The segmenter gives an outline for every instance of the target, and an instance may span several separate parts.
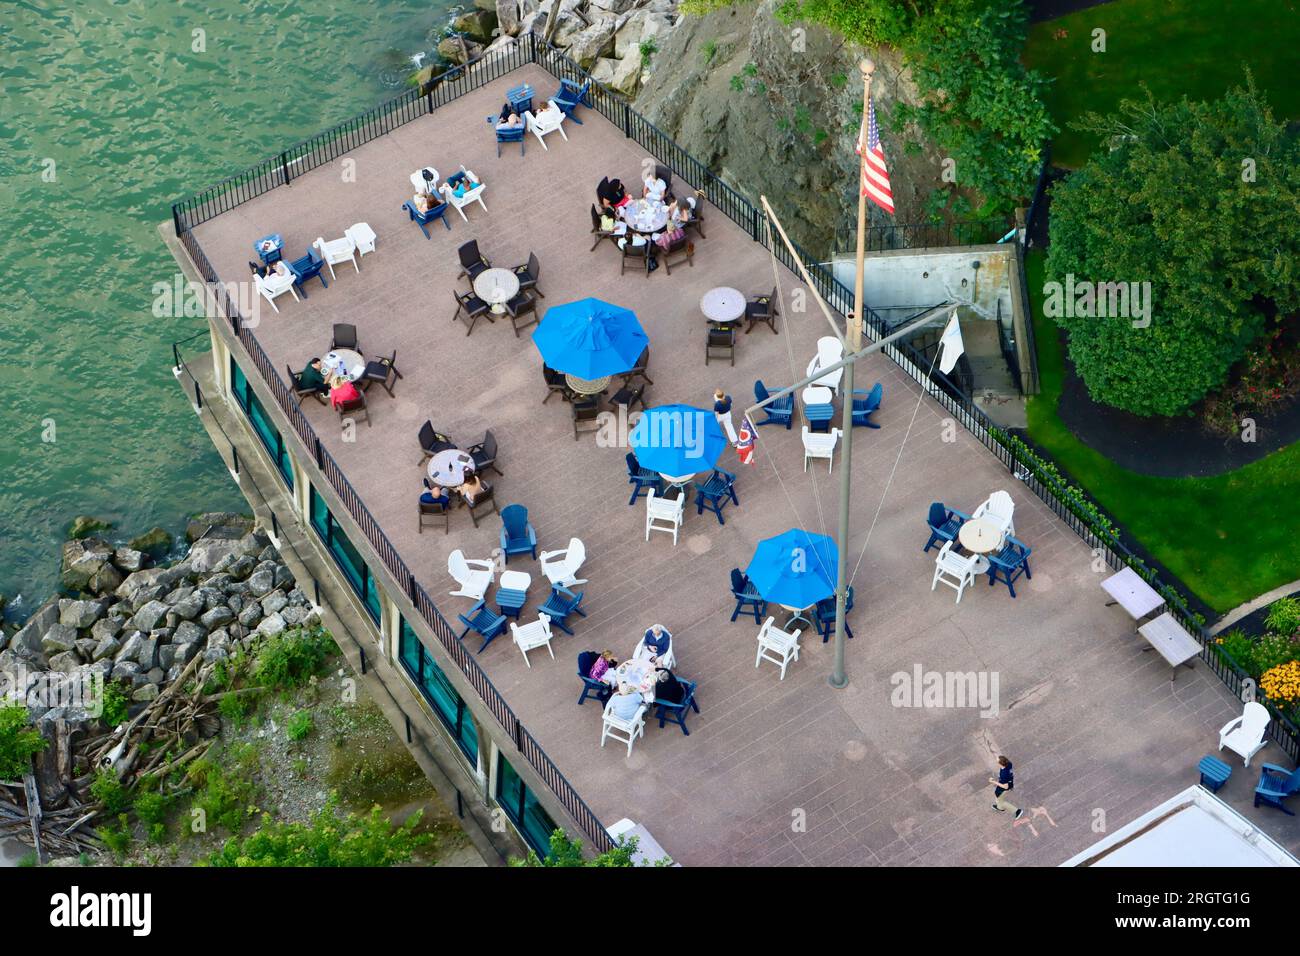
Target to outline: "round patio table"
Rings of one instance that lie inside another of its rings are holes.
[[[667,225],[669,213],[667,205],[661,202],[654,202],[644,199],[631,201],[620,209],[620,215],[633,231],[643,234],[652,234],[663,230]]]
[[[450,448],[435,453],[428,462],[427,473],[431,481],[445,488],[455,488],[463,484],[466,476],[474,471],[474,463],[471,454],[456,448]]]
[[[813,385],[805,388],[802,393],[802,400],[805,406],[809,405],[832,404],[833,396],[831,389],[823,386],[817,386]]]
[[[996,526],[985,518],[969,519],[961,525],[958,535],[958,540],[962,547],[978,557],[975,567],[975,574],[983,574],[988,571],[989,565],[986,555],[996,550],[1002,537]]]
[[[520,284],[518,276],[511,270],[503,268],[491,268],[483,271],[473,280],[473,287],[476,295],[491,306],[491,311],[495,314],[502,314],[506,312],[505,304],[513,298],[519,291]]]
[[[322,364],[328,375],[349,382],[355,382],[364,374],[366,363],[363,356],[358,351],[347,349],[337,349],[328,353],[322,360]]]
[[[571,390],[580,395],[595,395],[603,393],[608,387],[613,376],[606,376],[595,379],[586,379],[566,373],[565,377],[566,383]]]
[[[634,658],[619,665],[615,672],[619,684],[625,683],[639,691],[647,702],[653,701],[655,696],[656,680],[655,666],[648,661]]]
[[[531,582],[531,575],[526,572],[508,570],[501,572],[496,598],[499,610],[502,615],[518,618],[527,599],[527,592]]]
[[[783,604],[779,605],[790,614],[783,629],[789,632],[793,632],[793,626],[797,622],[803,621],[811,629],[813,625],[811,618],[805,612],[816,605],[810,605],[803,608],[798,608]]]
[[[701,299],[700,308],[707,321],[722,324],[728,324],[739,320],[745,314],[746,300],[742,293],[732,287],[718,287],[707,291]]]

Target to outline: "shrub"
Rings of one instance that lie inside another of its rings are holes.
[[[90,787],[91,795],[97,800],[103,803],[105,812],[111,815],[116,815],[128,810],[131,804],[131,798],[126,788],[119,779],[116,773],[111,768],[101,768],[96,774],[95,778]]]
[[[174,801],[173,797],[158,791],[142,790],[135,795],[134,808],[138,819],[145,826],[151,840],[156,843],[163,842],[166,837],[166,820]]]
[[[252,673],[256,684],[276,689],[286,689],[300,687],[322,671],[326,662],[336,649],[331,637],[322,627],[289,629],[265,641],[260,650]]]
[[[1265,627],[1271,632],[1286,636],[1294,635],[1300,628],[1300,599],[1293,597],[1284,597],[1272,603],[1265,619]]]
[[[641,57],[643,63],[649,60],[658,50],[657,44],[652,37],[641,41],[639,45],[639,50]]]
[[[120,860],[129,850],[132,840],[128,817],[124,812],[118,815],[118,823],[116,827],[109,825],[97,828],[97,834],[111,853]]]
[[[308,710],[300,710],[292,715],[286,725],[286,734],[289,740],[295,742],[303,740],[311,734],[314,728],[314,721],[312,713]]]
[[[114,728],[126,721],[128,717],[129,699],[120,682],[114,681],[105,684],[104,688],[102,713],[100,718],[108,728]]]
[[[255,701],[255,694],[229,694],[228,696],[222,697],[218,703],[218,710],[221,716],[236,726],[239,726],[250,711]]]
[[[525,867],[634,867],[633,857],[637,844],[637,837],[632,837],[618,846],[591,859],[583,858],[581,841],[568,837],[563,830],[557,828],[551,834],[549,844],[550,852],[544,860],[531,850],[524,859],[512,858],[509,865]]]
[[[30,726],[28,710],[21,704],[0,704],[0,780],[16,780],[31,771],[31,757],[46,748],[46,742],[39,732]]]
[[[224,768],[208,756],[195,760],[190,766],[186,775],[196,789],[191,806],[202,811],[208,826],[218,825],[232,832],[240,832],[246,819],[257,812],[255,802],[259,791],[253,779],[257,761],[256,749],[251,745],[243,745],[231,749],[228,757],[229,769]]]

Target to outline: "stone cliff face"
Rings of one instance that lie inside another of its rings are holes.
[[[857,158],[854,148],[860,126],[861,78],[857,63],[865,53],[876,61],[871,97],[884,115],[895,101],[918,102],[917,93],[894,50],[863,50],[818,27],[782,24],[774,18],[775,0],[719,10],[702,17],[682,17],[671,30],[656,38],[657,48],[634,103],[635,108],[754,203],[764,193],[792,237],[816,256],[852,247],[856,221]],[[896,206],[894,218],[871,206],[874,222],[921,222],[925,198],[939,179],[942,158],[931,148],[909,156],[882,118],[882,133]]]

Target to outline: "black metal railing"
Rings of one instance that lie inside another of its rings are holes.
[[[538,64],[557,78],[588,85],[587,104],[649,152],[792,271],[799,269],[785,243],[771,239],[765,214],[610,90],[596,82],[567,55],[530,35],[507,52],[487,55],[443,73],[421,97],[425,111],[411,115],[409,90],[354,120],[337,126],[280,154],[290,158],[277,175],[272,158],[172,207],[177,232],[207,282],[220,285],[214,269],[191,232],[192,227],[249,198],[290,181],[293,176],[327,162],[360,145],[527,64]],[[1083,540],[1099,550],[1111,568],[1131,566],[1167,599],[1172,614],[1202,644],[1202,656],[1233,692],[1239,694],[1244,673],[1210,651],[1211,638],[1179,593],[1121,541],[1100,507],[1062,479],[1051,460],[1006,435],[974,405],[969,396],[907,343],[899,340],[882,349],[991,452]],[[230,324],[308,450],[392,574],[405,584],[413,603],[490,710],[600,852],[613,843],[572,786],[545,755],[438,611],[323,445],[223,287],[218,296]],[[953,244],[964,238],[979,244],[996,241],[991,221],[953,224],[945,234],[905,230],[946,228],[897,226],[899,242]],[[792,242],[819,295],[843,318],[853,310],[853,294],[828,269]],[[1270,706],[1275,718],[1270,733],[1292,758],[1300,762],[1299,730]],[[864,333],[877,340],[889,333],[889,323],[868,307],[861,319]]]

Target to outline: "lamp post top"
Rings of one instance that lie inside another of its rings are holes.
[[[874,61],[868,57],[863,57],[859,62],[859,68],[865,78],[870,78],[875,68]]]

